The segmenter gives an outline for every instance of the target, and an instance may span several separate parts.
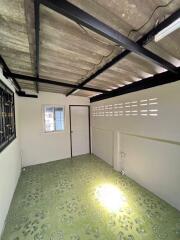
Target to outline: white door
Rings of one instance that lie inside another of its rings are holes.
[[[90,152],[89,139],[89,110],[87,106],[72,106],[70,107],[71,115],[71,132],[72,152],[72,156],[76,156],[89,153]]]

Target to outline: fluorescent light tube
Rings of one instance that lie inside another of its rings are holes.
[[[77,89],[72,93],[75,94],[81,90],[79,89]]]
[[[159,41],[174,31],[180,28],[180,18],[179,18],[173,22],[168,26],[155,35],[154,39],[156,43],[157,42]]]

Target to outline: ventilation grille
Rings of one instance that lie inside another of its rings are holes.
[[[145,99],[132,101],[128,102],[124,102],[108,105],[99,106],[93,107],[92,112],[92,116],[95,117],[120,117],[137,116],[146,117],[150,116],[153,117],[157,117],[159,112],[158,105],[158,98],[148,98],[150,99]]]

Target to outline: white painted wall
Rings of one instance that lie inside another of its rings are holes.
[[[1,236],[4,226],[5,221],[9,208],[17,183],[18,179],[20,175],[21,168],[21,164],[19,146],[19,142],[18,121],[18,100],[16,96],[15,97],[16,119],[16,132],[17,136],[15,140],[8,145],[0,154],[0,236]],[[5,79],[2,73],[1,68],[0,71],[0,78],[7,86],[13,90],[14,90],[13,86],[11,85],[9,81]]]
[[[42,92],[40,92],[37,99],[29,98],[20,98],[19,104],[20,112],[20,126],[21,144],[22,160],[23,166],[33,165],[46,162],[62,159],[70,157],[70,138],[69,115],[69,105],[89,105],[89,99],[83,97],[71,96],[67,97],[61,94]],[[42,110],[42,106],[48,104],[65,106],[65,130],[61,132],[55,133],[44,133],[43,127]]]
[[[92,152],[102,159],[104,160],[111,165],[112,165],[113,157],[113,133],[111,130],[107,129],[99,129],[95,127],[93,127],[92,130]]]
[[[180,93],[180,82],[170,84],[157,87],[120,96],[98,102],[92,104],[92,108],[96,106],[103,106],[111,104],[122,103],[152,98],[158,98],[158,108],[159,112],[157,117],[147,116],[137,116],[99,117],[95,116],[91,118],[92,126],[93,153],[100,157],[111,164],[118,170],[124,170],[126,174],[140,184],[171,204],[175,207],[180,210],[180,189],[179,185],[180,179],[180,133],[179,129],[180,117]]]

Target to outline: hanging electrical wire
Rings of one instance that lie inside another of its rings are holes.
[[[150,22],[157,10],[161,8],[165,8],[167,7],[175,1],[176,0],[171,0],[166,4],[162,5],[158,5],[152,12],[148,18],[145,22],[144,24],[139,27],[135,29],[131,29],[128,34],[127,36],[130,37],[131,33],[133,32],[137,32],[141,30]],[[77,23],[77,24],[84,32],[85,33],[91,38],[99,42],[100,43],[106,44],[106,45],[114,47],[114,46],[116,47],[117,46],[121,46],[118,44],[108,44],[108,43],[98,39],[90,34],[81,24]]]
[[[85,29],[81,24],[77,23],[78,26],[91,38],[95,40],[100,43],[102,43],[108,46],[114,47],[115,46],[120,46],[117,44],[108,44],[108,43],[98,39],[90,34],[88,31],[88,30]]]
[[[135,29],[131,29],[128,34],[128,37],[130,37],[131,33],[136,32],[138,32],[144,28],[150,21],[153,17],[156,12],[159,8],[165,8],[169,6],[170,4],[174,2],[174,0],[170,0],[167,4],[162,5],[158,5],[152,12],[148,19],[146,20],[144,24],[139,27]]]
[[[91,38],[97,41],[97,42],[105,44],[106,45],[114,48],[112,49],[109,54],[108,54],[104,56],[102,56],[102,57],[98,63],[94,65],[92,69],[89,71],[90,73],[94,71],[98,65],[99,66],[103,61],[103,60],[111,55],[112,55],[116,48],[113,47],[116,47],[122,47],[118,44],[109,44],[106,42],[100,40],[90,34],[81,24],[77,23],[77,24],[84,32],[85,33]],[[151,20],[158,9],[162,8],[166,8],[167,7],[175,1],[176,0],[171,0],[166,4],[162,5],[158,5],[152,12],[148,18],[145,22],[144,24],[139,27],[135,29],[131,29],[128,34],[127,37],[129,38],[132,33],[134,32],[138,32],[144,28]],[[81,80],[83,80],[82,78]],[[122,49],[123,51],[123,48]]]

